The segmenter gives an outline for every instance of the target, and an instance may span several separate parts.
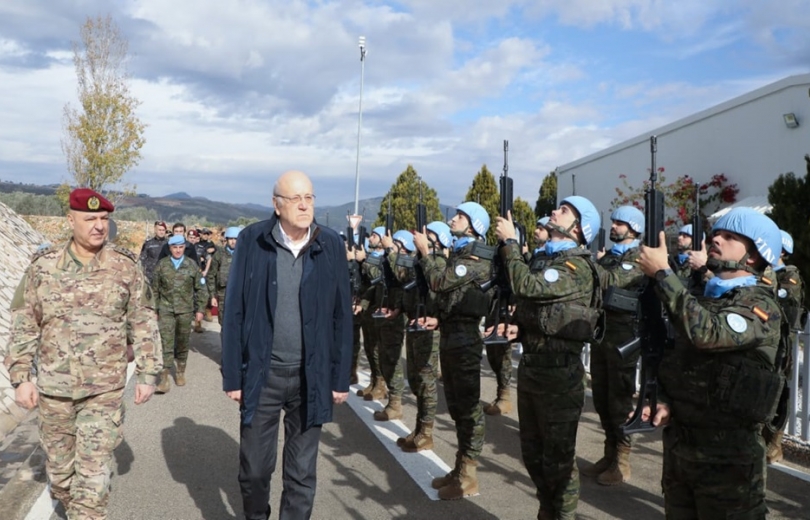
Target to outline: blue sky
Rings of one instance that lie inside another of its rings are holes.
[[[534,202],[543,175],[561,165],[782,78],[810,71],[810,0],[763,1],[757,0],[504,0],[497,2],[470,0],[335,1],[207,0],[86,0],[80,1],[10,0],[0,5],[0,179],[54,184],[67,178],[61,147],[63,105],[76,102],[71,47],[86,16],[110,14],[130,41],[132,92],[143,102],[137,114],[148,125],[142,161],[126,178],[154,197],[178,191],[225,201],[269,204],[273,181],[285,169],[302,169],[313,178],[320,205],[353,201],[360,71],[358,35],[367,37],[361,158],[361,198],[381,195],[410,163],[449,205],[460,202],[472,178],[484,162],[496,174],[502,167],[502,139],[510,140],[510,173],[515,179],[515,194]]]

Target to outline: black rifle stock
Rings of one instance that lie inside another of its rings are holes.
[[[603,225],[598,231],[596,240],[593,242],[592,251],[595,254],[605,249],[606,243],[606,231]],[[604,224],[604,217],[603,212],[600,212],[600,222]]]
[[[407,326],[406,330],[410,332],[415,332],[427,330],[418,322],[422,319],[426,317],[426,303],[429,289],[423,272],[421,266],[418,262],[412,262],[413,268],[413,279],[408,283],[402,287],[406,290],[411,290],[415,288],[418,290],[418,302],[416,306],[414,322]],[[427,210],[423,198],[423,186],[422,179],[419,177],[419,198],[416,208],[415,218],[416,220],[416,231],[420,233],[426,233],[427,217]]]
[[[393,277],[390,264],[386,256],[381,259],[380,266],[381,273],[379,277],[372,281],[372,283],[381,284],[383,295],[381,299],[380,306],[370,315],[374,318],[385,318],[386,314],[381,310],[388,307],[388,293],[389,285]],[[388,204],[387,213],[385,219],[385,236],[391,236],[394,228],[394,218],[392,208],[393,189],[388,195]]]
[[[494,283],[496,288],[497,302],[497,309],[495,309],[495,318],[492,332],[482,340],[485,345],[509,344],[509,341],[505,333],[510,321],[509,308],[509,302],[512,292],[507,273],[500,256],[496,253],[492,259],[492,273],[489,285],[481,287],[486,290]],[[504,140],[504,162],[503,173],[500,178],[500,190],[499,213],[502,218],[508,219],[513,208],[513,179],[508,177],[508,140]],[[500,334],[498,330],[502,323],[504,328],[504,334]]]
[[[658,370],[664,349],[668,347],[671,340],[670,328],[665,308],[655,292],[655,281],[649,278],[639,298],[639,310],[636,322],[637,336],[618,348],[620,355],[624,358],[641,348],[641,385],[637,405],[630,420],[622,426],[623,434],[628,434],[651,431],[656,428],[652,422],[656,412],[658,400]],[[645,195],[645,224],[644,245],[650,247],[659,247],[659,233],[664,230],[664,195],[656,188],[657,176],[656,166],[657,136],[650,137],[651,156],[650,184]],[[642,416],[645,405],[650,407],[649,417],[645,420]]]

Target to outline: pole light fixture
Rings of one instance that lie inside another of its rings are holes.
[[[355,194],[354,215],[358,215],[359,194],[360,162],[360,148],[361,138],[362,116],[362,103],[364,80],[364,66],[367,49],[366,48],[366,40],[365,36],[360,36],[359,40],[361,71],[361,76],[358,115],[357,146],[356,165]]]

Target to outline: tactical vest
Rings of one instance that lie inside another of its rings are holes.
[[[660,366],[659,375],[663,387],[671,401],[680,422],[695,427],[738,427],[745,428],[768,421],[774,416],[784,382],[784,376],[774,366],[783,357],[787,342],[787,329],[782,327],[777,345],[767,343],[768,338],[764,337],[756,348],[724,353],[716,352],[704,352],[695,348],[681,325],[677,325],[674,350],[665,352],[665,357]],[[764,285],[734,289],[722,298],[698,298],[701,306],[715,312],[730,306],[752,309],[756,306],[762,307],[763,298],[773,301],[772,290]],[[748,319],[761,321],[752,310]],[[689,334],[700,334],[699,329]],[[775,360],[770,358],[776,350]]]
[[[470,268],[473,272],[469,274],[463,284],[455,289],[437,294],[436,300],[441,322],[460,318],[465,319],[479,319],[489,313],[492,301],[494,289],[483,291],[480,285],[489,280],[490,267],[489,263],[476,258]],[[463,261],[465,269],[470,263],[472,246],[466,246],[459,251],[453,251],[447,261],[446,271],[457,272]]]
[[[593,341],[604,331],[604,313],[601,308],[602,300],[601,291],[595,267],[590,257],[590,252],[580,248],[574,248],[549,256],[540,253],[532,259],[529,268],[533,275],[540,276],[548,269],[568,269],[565,262],[571,262],[579,268],[589,268],[592,278],[592,285],[583,287],[572,295],[562,296],[558,299],[539,300],[519,298],[516,305],[515,320],[521,328],[521,334],[526,335],[529,342],[545,342],[548,351],[571,351],[577,353],[582,349],[582,342]]]
[[[615,272],[619,283],[601,287],[603,294],[603,306],[609,320],[614,323],[630,323],[638,313],[639,297],[646,285],[646,277],[638,276],[640,270],[636,271],[635,280],[622,275],[625,271],[629,272],[637,265],[636,261],[640,253],[639,248],[633,248],[621,255],[607,254],[598,260],[598,265],[607,272]]]

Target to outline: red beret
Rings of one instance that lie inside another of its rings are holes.
[[[101,211],[114,212],[114,205],[107,199],[95,191],[87,188],[77,188],[70,193],[69,200],[69,205],[70,209],[83,212],[97,212]]]

